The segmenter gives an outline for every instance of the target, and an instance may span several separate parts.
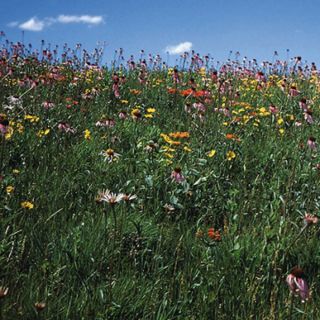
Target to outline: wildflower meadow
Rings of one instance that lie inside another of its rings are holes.
[[[320,255],[318,214],[319,210],[320,142],[320,76],[315,64],[306,64],[300,56],[280,61],[276,54],[271,61],[260,62],[243,58],[238,54],[219,64],[193,51],[182,54],[175,65],[169,65],[163,57],[141,51],[139,56],[127,58],[122,49],[116,51],[111,62],[103,63],[103,50],[98,48],[91,54],[79,45],[74,48],[49,48],[43,40],[40,51],[24,44],[6,41],[3,33],[0,54],[0,275],[0,319],[186,319],[320,319],[319,276]]]

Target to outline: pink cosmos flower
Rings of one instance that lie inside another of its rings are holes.
[[[306,281],[304,278],[304,274],[303,270],[298,267],[294,267],[289,275],[287,276],[286,281],[288,285],[291,292],[296,296],[300,296],[302,302],[308,301],[309,297],[309,289]]]

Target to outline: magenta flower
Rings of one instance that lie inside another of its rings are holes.
[[[306,281],[304,278],[304,274],[303,270],[298,267],[294,267],[289,275],[287,276],[286,281],[288,285],[291,292],[296,296],[300,296],[302,302],[308,301],[309,297],[309,289]]]

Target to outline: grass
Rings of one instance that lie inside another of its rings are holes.
[[[114,71],[102,68],[76,68],[59,62],[54,68],[46,61],[20,57],[16,59],[2,59],[0,84],[1,123],[4,129],[1,135],[0,265],[1,319],[293,319],[320,319],[318,294],[320,257],[318,225],[304,227],[304,213],[317,214],[319,207],[319,151],[310,147],[308,140],[319,137],[319,76],[295,73],[289,75],[269,74],[265,81],[258,81],[254,72],[248,74],[220,72],[216,81],[210,71],[200,68],[190,71],[179,70],[180,83],[174,83],[171,69],[149,70],[142,85],[139,81],[139,71],[116,70],[127,80],[119,85],[120,97],[115,97],[113,86],[116,82]],[[312,296],[306,304],[291,295],[285,280],[294,266],[303,267]],[[99,194],[107,189],[114,193],[136,195],[135,199],[111,204],[102,200]],[[304,111],[298,106],[304,96],[312,110],[313,123],[307,123]],[[176,183],[171,175],[177,167],[185,179]],[[190,89],[190,78],[195,78],[196,90],[184,96],[183,90]],[[95,123],[111,118],[116,123],[100,127]],[[101,152],[111,149],[111,159],[106,159]],[[289,94],[294,85],[300,93],[296,96]],[[277,106],[278,112],[269,112],[269,105]],[[66,132],[61,125],[68,123],[70,131]],[[50,109],[43,106],[45,102],[54,103]],[[127,114],[125,119],[119,119],[119,112]],[[235,157],[228,159],[227,152],[233,152]]]

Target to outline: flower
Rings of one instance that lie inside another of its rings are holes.
[[[26,115],[25,114],[24,119],[30,121],[32,123],[37,122],[39,121],[39,117],[34,115]]]
[[[115,126],[115,120],[111,118],[106,118],[108,119],[102,119],[98,121],[97,121],[95,125],[98,127],[109,127],[111,128]]]
[[[10,288],[0,286],[0,300],[6,297],[8,293],[9,289]]]
[[[163,207],[165,209],[166,213],[170,213],[174,211],[175,211],[175,207],[170,204],[166,203]]]
[[[46,304],[43,302],[36,302],[34,305],[37,311],[41,311],[45,309],[44,308],[46,307]]]
[[[0,123],[0,134],[4,136],[7,134],[9,127],[9,121],[6,119],[2,119],[2,118],[1,116]]]
[[[150,153],[154,151],[158,148],[158,144],[153,141],[149,141],[149,142],[144,149],[146,152]]]
[[[40,130],[37,132],[37,136],[39,137],[42,137],[48,135],[50,133],[50,129],[48,128],[44,130]]]
[[[120,156],[121,155],[117,153],[112,149],[110,148],[104,151],[102,151],[101,156],[102,154],[105,158],[105,161],[108,161],[110,163],[114,161],[117,161]]]
[[[121,193],[119,194],[114,193],[107,189],[107,190],[99,192],[97,197],[96,200],[98,203],[102,202],[106,202],[110,204],[110,205],[114,205],[118,203],[124,199],[124,194]]]
[[[49,101],[45,101],[42,103],[42,107],[47,110],[48,110],[54,107],[55,105],[55,104]]]
[[[177,167],[172,171],[171,176],[171,177],[175,182],[179,183],[183,182],[185,179],[186,178],[182,175],[181,170],[181,168]]]
[[[204,236],[204,232],[200,229],[197,229],[197,230],[195,234],[196,238],[202,238]]]
[[[306,213],[303,219],[304,220],[304,224],[307,226],[314,225],[312,224],[317,224],[319,219],[315,216],[311,214],[307,213]]]
[[[291,292],[292,293],[296,296],[300,296],[302,302],[308,301],[309,297],[309,291],[307,283],[305,279],[304,278],[304,273],[302,269],[298,267],[294,267],[291,272],[286,278],[286,281],[288,285]]]
[[[26,209],[30,209],[29,210],[34,208],[34,204],[31,202],[27,201],[23,201],[22,203],[21,201],[21,207]]]
[[[58,125],[58,127],[59,131],[67,133],[75,133],[75,129],[71,127],[68,123],[64,122],[60,122]]]
[[[6,191],[9,196],[14,190],[14,187],[10,185],[6,187]]]
[[[123,194],[123,199],[125,202],[129,202],[132,201],[137,198],[137,195],[131,194]]]
[[[215,156],[216,154],[216,150],[213,149],[207,153],[207,156],[211,158]]]
[[[84,132],[84,136],[85,140],[90,140],[91,138],[91,134],[90,130],[86,129]]]
[[[270,105],[269,107],[269,111],[274,114],[278,113],[279,109],[278,111],[278,108],[273,105]]]
[[[209,238],[210,238],[215,241],[221,241],[221,235],[218,229],[216,232],[214,228],[209,228],[207,233]]]
[[[236,154],[232,151],[228,151],[226,157],[227,155],[227,160],[229,161],[233,160],[236,156]]]
[[[315,138],[311,136],[311,137],[308,138],[307,144],[311,150],[315,150],[316,148],[316,141],[315,143],[316,139]]]
[[[137,120],[141,118],[142,117],[141,110],[138,108],[136,108],[132,110],[131,113],[132,119]]]

